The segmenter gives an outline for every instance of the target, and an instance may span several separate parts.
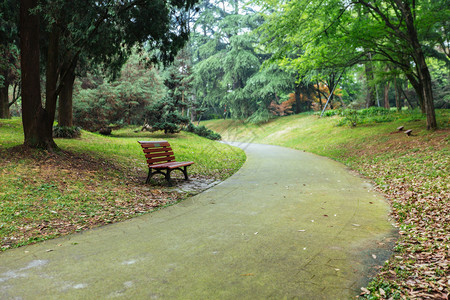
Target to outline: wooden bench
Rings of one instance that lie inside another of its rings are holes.
[[[153,176],[158,173],[164,175],[169,184],[171,184],[171,179],[170,175],[173,170],[178,170],[182,171],[186,180],[188,180],[187,167],[195,163],[191,161],[181,162],[175,161],[175,157],[172,149],[168,141],[138,141],[143,149],[147,162],[149,168],[149,172],[146,181],[147,184]]]

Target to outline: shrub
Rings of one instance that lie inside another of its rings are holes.
[[[189,124],[189,119],[186,117],[181,115],[176,106],[175,102],[170,97],[165,97],[148,108],[146,116],[147,121],[154,131],[163,130],[165,134],[170,133],[178,133],[184,125]]]
[[[342,113],[342,109],[333,109],[331,110],[326,110],[323,115],[325,117],[329,117],[337,115],[341,115]],[[320,112],[317,113],[320,114]]]
[[[268,108],[262,107],[260,108],[248,118],[246,120],[247,123],[256,124],[258,124],[267,123],[270,119],[274,118],[274,114],[268,111],[270,110],[266,109]]]
[[[202,125],[203,126],[197,126],[191,123],[189,123],[184,129],[185,131],[194,133],[194,134],[207,138],[211,140],[219,140],[221,139],[221,135],[209,129]]]
[[[53,129],[53,137],[58,138],[76,138],[81,136],[81,128],[76,126],[67,127],[65,126],[54,126]]]
[[[388,115],[390,114],[390,110],[382,107],[378,107],[374,106],[375,107],[371,107],[359,110],[358,113],[360,116],[369,117],[377,116]]]
[[[358,110],[350,109],[346,109],[342,111],[342,115],[344,118],[337,124],[340,126],[347,124],[351,126],[356,126],[359,124],[368,124],[375,123],[390,122],[394,120],[395,112],[394,114],[388,109],[380,107],[371,107],[364,109]]]

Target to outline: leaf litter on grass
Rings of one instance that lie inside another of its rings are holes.
[[[0,162],[0,200],[1,205],[0,220],[0,246],[2,250],[95,227],[106,224],[121,221],[177,202],[186,197],[188,193],[166,188],[164,181],[157,180],[155,185],[145,185],[144,172],[137,172],[135,167],[123,168],[111,162],[65,151],[56,154],[47,152],[28,149],[22,146],[9,149],[0,149],[3,158]],[[189,194],[195,193],[190,189]]]
[[[395,248],[395,254],[368,287],[363,289],[362,296],[371,299],[448,299],[450,290],[450,179],[449,148],[445,138],[449,134],[447,129],[447,134],[436,135],[433,139],[420,139],[410,140],[400,139],[392,140],[384,145],[378,145],[378,149],[369,147],[358,154],[365,158],[355,162],[359,171],[364,175],[376,180],[378,190],[383,193],[391,202],[393,215],[400,233],[400,237]]]

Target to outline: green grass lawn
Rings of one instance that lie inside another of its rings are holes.
[[[178,161],[188,160],[196,163],[187,169],[192,182],[210,182],[223,180],[238,170],[246,159],[243,150],[209,140],[184,132],[174,135],[163,135],[152,133],[134,132],[135,128],[130,128],[114,131],[111,138],[83,131],[81,138],[75,139],[55,139],[61,151],[55,153],[23,148],[23,133],[20,119],[0,120],[0,245],[2,250],[105,224],[119,221],[176,203],[193,193],[186,193],[167,187],[162,176],[150,185],[144,184],[148,170],[143,152],[137,140],[168,140],[173,148]],[[183,176],[181,172],[176,171],[171,174],[181,183]]]
[[[265,124],[257,125],[231,120],[216,120],[201,122],[207,127],[220,133],[225,140],[272,144],[303,150],[332,158],[343,163],[374,181],[379,191],[384,194],[391,204],[393,217],[399,229],[400,237],[396,245],[394,254],[377,276],[363,292],[363,297],[370,299],[402,299],[406,298],[421,299],[446,299],[450,290],[450,206],[450,110],[440,110],[436,112],[440,129],[433,132],[425,130],[425,118],[418,112],[391,112],[388,122],[377,123],[381,119],[370,118],[357,127],[341,126],[343,118],[337,116],[320,118],[316,115],[302,114],[274,119]],[[413,130],[412,137],[396,130],[399,126]]]

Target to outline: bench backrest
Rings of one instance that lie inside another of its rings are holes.
[[[149,166],[162,163],[171,162],[175,161],[175,157],[172,149],[168,141],[138,141],[142,147]]]

